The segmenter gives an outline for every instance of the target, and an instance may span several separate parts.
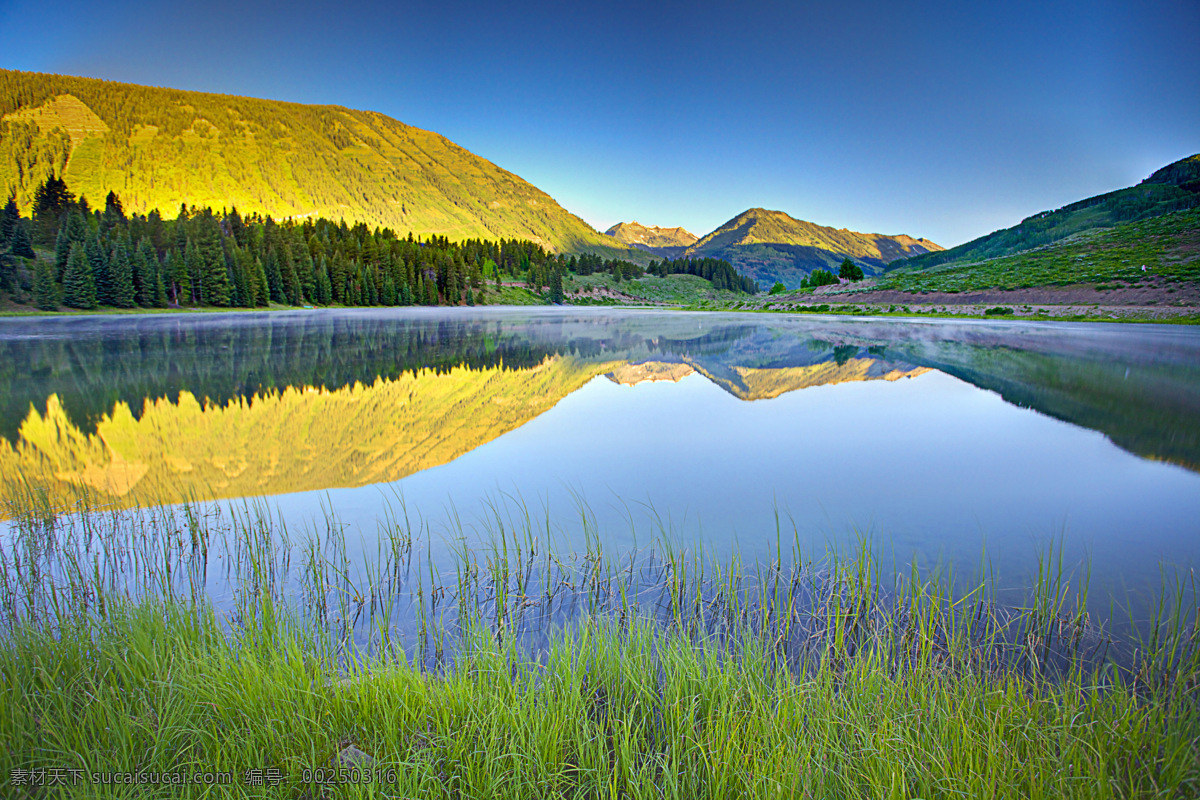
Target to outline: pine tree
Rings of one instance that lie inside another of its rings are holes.
[[[327,306],[332,302],[332,288],[326,260],[324,256],[321,256],[317,273],[316,303],[320,305]]]
[[[136,253],[135,262],[140,278],[141,289],[137,302],[144,307],[166,308],[168,304],[167,293],[163,276],[163,271],[149,237],[143,237],[139,242]]]
[[[255,300],[258,307],[268,307],[270,298],[270,292],[266,273],[260,260],[256,257],[254,266]]]
[[[562,304],[564,300],[564,296],[562,271],[556,266],[551,269],[550,280],[550,296],[551,302],[558,304]]]
[[[109,271],[111,282],[111,305],[120,308],[133,308],[135,304],[135,292],[131,259],[127,247],[123,241],[118,241],[109,260]]]
[[[74,199],[65,182],[51,171],[47,178],[35,192],[33,207],[33,216],[39,242],[48,246],[52,244],[63,217],[67,212]]]
[[[67,226],[64,225],[59,231],[56,238],[55,247],[55,267],[56,275],[60,281],[62,276],[65,272],[72,242],[69,238],[67,232]]]
[[[307,251],[302,249],[297,261],[297,273],[300,279],[300,296],[302,302],[313,303],[316,298],[316,270],[314,262],[311,256]]]
[[[54,280],[54,269],[49,263],[39,260],[35,268],[34,283],[34,298],[36,306],[41,310],[50,311],[58,310],[58,296],[57,287]]]
[[[72,208],[68,214],[64,225],[59,231],[58,237],[60,241],[56,241],[56,280],[61,282],[65,273],[71,245],[76,243],[82,245],[86,242],[88,231],[88,226],[82,214],[78,208]]]
[[[200,305],[203,299],[201,292],[201,278],[203,271],[202,257],[195,243],[189,240],[185,251],[183,260],[187,282],[185,288],[185,293],[192,305]]]
[[[363,279],[364,288],[362,296],[362,304],[371,306],[378,305],[378,294],[376,288],[375,281],[371,273],[375,270],[369,266],[365,268],[365,273]]]
[[[301,297],[302,291],[294,260],[289,247],[284,243],[280,249],[279,257],[281,274],[283,282],[283,293],[289,305],[301,305]]]
[[[195,246],[198,258],[199,279],[201,286],[201,299],[204,304],[220,307],[230,306],[231,289],[225,255],[221,242],[221,235],[219,224],[210,211],[205,210],[196,217],[196,235]]]
[[[110,190],[106,198],[105,205],[105,209],[101,218],[101,227],[105,232],[110,231],[115,228],[126,220],[122,205],[115,192]]]
[[[247,243],[246,232],[248,228],[234,205],[226,218],[232,237],[239,248],[244,248]]]
[[[154,273],[155,289],[153,306],[157,308],[168,308],[168,300],[161,269],[155,269]]]
[[[228,261],[232,262],[233,288],[234,301],[238,306],[250,308],[256,306],[253,270],[253,264],[249,252],[238,248],[232,237],[225,240]]]
[[[92,272],[97,302],[102,305],[114,305],[113,286],[109,269],[108,258],[95,233],[89,233],[85,243],[84,251]]]
[[[97,307],[97,294],[92,270],[83,245],[74,244],[71,249],[66,272],[64,277],[62,301],[64,305],[80,309],[91,309]]]
[[[15,198],[15,194],[10,194],[9,198],[0,214],[0,250],[4,249],[10,245],[16,227],[20,219],[20,213]]]
[[[143,237],[139,242],[134,258],[134,263],[137,277],[136,286],[137,290],[136,297],[137,304],[142,307],[154,307],[156,298],[158,277],[157,260],[148,238]]]
[[[271,301],[282,304],[287,303],[285,292],[283,275],[279,263],[279,258],[274,248],[267,250],[265,269],[269,291],[269,296]]]
[[[36,255],[33,249],[29,232],[26,225],[19,221],[15,227],[11,239],[10,252],[12,255],[24,258],[35,258]]]
[[[160,269],[164,282],[167,286],[170,302],[176,305],[186,302],[188,287],[185,259],[174,250],[167,250]]]

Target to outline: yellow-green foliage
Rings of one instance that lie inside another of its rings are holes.
[[[19,207],[27,210],[32,207],[35,191],[50,174],[61,174],[65,168],[71,147],[68,133],[59,127],[43,132],[35,122],[16,119],[7,119],[0,123],[0,186],[5,197],[13,194]]]
[[[56,502],[65,502],[80,488],[95,492],[106,501],[125,506],[138,502],[169,503],[196,496],[220,498],[284,493],[364,485],[394,480],[447,462],[531,420],[594,377],[615,368],[616,362],[583,363],[570,356],[556,356],[528,369],[454,367],[447,371],[423,370],[367,385],[357,384],[331,391],[312,387],[291,387],[220,405],[181,391],[178,400],[148,399],[139,410],[122,403],[96,421],[96,433],[86,433],[71,422],[57,397],[48,398],[46,414],[31,409],[13,446],[0,438],[0,472],[44,487]]]
[[[437,134],[411,127],[379,113],[141,86],[74,77],[0,70],[0,179],[0,192],[16,191],[23,210],[28,212],[33,190],[50,169],[63,170],[70,189],[97,204],[113,189],[120,197],[127,212],[145,213],[155,208],[172,218],[181,203],[267,214],[279,218],[322,216],[423,235],[435,234],[453,239],[525,238],[557,251],[592,252],[628,257],[635,252],[597,232],[536,187]]]

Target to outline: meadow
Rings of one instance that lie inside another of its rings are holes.
[[[871,288],[918,292],[960,292],[993,288],[1008,289],[1079,284],[1093,284],[1101,290],[1141,284],[1158,279],[1170,284],[1200,280],[1200,237],[1200,210],[1192,209],[1108,228],[1092,228],[1054,243],[1016,254],[977,262],[955,264],[918,271],[900,268],[886,274]]]
[[[381,519],[373,557],[356,564],[332,510],[306,532],[288,531],[263,505],[231,510],[190,503],[169,509],[54,508],[32,489],[10,506],[12,522],[0,550],[1,773],[9,796],[358,797],[895,797],[1192,797],[1200,790],[1198,683],[1200,660],[1190,583],[1166,581],[1154,617],[1128,636],[1086,614],[1086,579],[1049,551],[1023,603],[1001,602],[985,574],[967,581],[935,569],[886,567],[870,548],[813,559],[790,545],[780,524],[771,558],[716,561],[663,537],[634,553],[606,554],[583,511],[584,548],[559,551],[535,514],[493,520],[473,546],[464,534],[451,575],[426,558],[429,530],[400,507]]]

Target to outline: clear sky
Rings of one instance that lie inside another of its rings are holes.
[[[619,220],[684,227],[701,236],[750,206],[780,209],[800,219],[867,232],[922,235],[949,246],[1015,223],[1030,214],[1135,183],[1166,163],[1200,151],[1200,4],[1196,0],[951,2],[565,3],[441,1],[314,3],[182,2],[0,0],[0,67],[70,74],[161,86],[372,109],[441,134],[530,181],[602,231]]]

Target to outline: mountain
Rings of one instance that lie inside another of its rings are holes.
[[[831,359],[808,365],[760,368],[736,366],[710,370],[703,361],[692,362],[685,358],[679,362],[649,361],[636,364],[626,363],[604,376],[617,384],[632,386],[645,382],[677,382],[695,373],[699,373],[730,394],[744,401],[770,399],[785,393],[813,387],[874,380],[894,382],[903,378],[914,378],[931,371],[926,368],[868,357],[853,357],[841,362]]]
[[[220,403],[181,390],[175,399],[147,397],[138,408],[121,401],[94,421],[94,434],[78,427],[55,394],[45,400],[45,414],[31,407],[13,444],[0,438],[0,471],[46,487],[56,503],[69,503],[76,488],[87,488],[106,502],[167,504],[190,498],[218,498],[280,494],[391,481],[448,462],[536,418],[592,378],[616,367],[616,362],[588,362],[569,356],[551,356],[536,366],[520,368],[456,366],[445,372],[425,370],[329,390],[310,386],[288,386]]]
[[[0,193],[14,192],[24,212],[29,212],[33,193],[51,170],[64,175],[71,191],[101,205],[110,189],[118,193],[126,211],[144,213],[156,208],[172,219],[181,203],[264,213],[278,218],[325,217],[423,235],[435,234],[454,239],[526,238],[556,251],[585,252],[628,258],[634,251],[597,232],[536,187],[436,133],[416,128],[375,112],[150,87],[76,77],[0,70]]]
[[[605,234],[626,245],[650,252],[660,257],[677,258],[690,246],[697,242],[698,237],[681,227],[667,228],[655,226],[646,226],[634,221],[629,223],[618,223],[607,230]]]
[[[1121,224],[1157,217],[1175,211],[1200,207],[1200,153],[1163,167],[1135,186],[1088,198],[1052,211],[1045,211],[1027,218],[1015,226],[997,231],[966,243],[940,252],[917,256],[889,266],[918,270],[945,264],[968,263],[1007,256],[1057,242],[1082,231],[1098,228],[1110,228]]]
[[[725,259],[765,287],[781,280],[789,289],[798,286],[802,278],[819,268],[835,270],[845,258],[850,258],[869,275],[881,273],[891,261],[919,254],[942,250],[940,246],[928,240],[904,235],[867,234],[823,226],[793,218],[783,212],[752,208],[735,217],[688,248],[684,254],[689,257],[712,257]]]
[[[1113,295],[1094,296],[1094,301],[1118,304],[1123,290],[1145,290],[1137,304],[1164,302],[1170,305],[1187,304],[1200,286],[1200,252],[1196,245],[1200,222],[1200,206],[1109,227],[1091,228],[1052,243],[1017,253],[915,270],[894,268],[876,282],[874,289],[918,293],[936,292],[965,293],[1005,290],[1040,289],[1051,291],[1038,302],[1063,303],[1067,297],[1056,288],[1073,286],[1086,292],[1119,290]],[[1087,295],[1076,295],[1076,303]],[[1002,302],[1017,302],[1016,297]]]
[[[677,380],[698,371],[741,400],[764,399],[807,387],[853,381],[914,377],[928,370],[863,358],[791,368],[736,368],[734,381],[715,376],[701,363],[628,362],[553,355],[535,365],[517,368],[456,366],[444,371],[428,369],[334,388],[288,385],[221,402],[182,389],[175,397],[146,397],[135,407],[122,400],[92,420],[93,431],[79,426],[56,393],[28,409],[11,443],[0,436],[0,472],[46,487],[55,503],[68,506],[77,491],[86,489],[103,502],[123,506],[289,493],[390,482],[448,462],[536,418],[599,374],[629,386],[647,380]]]

